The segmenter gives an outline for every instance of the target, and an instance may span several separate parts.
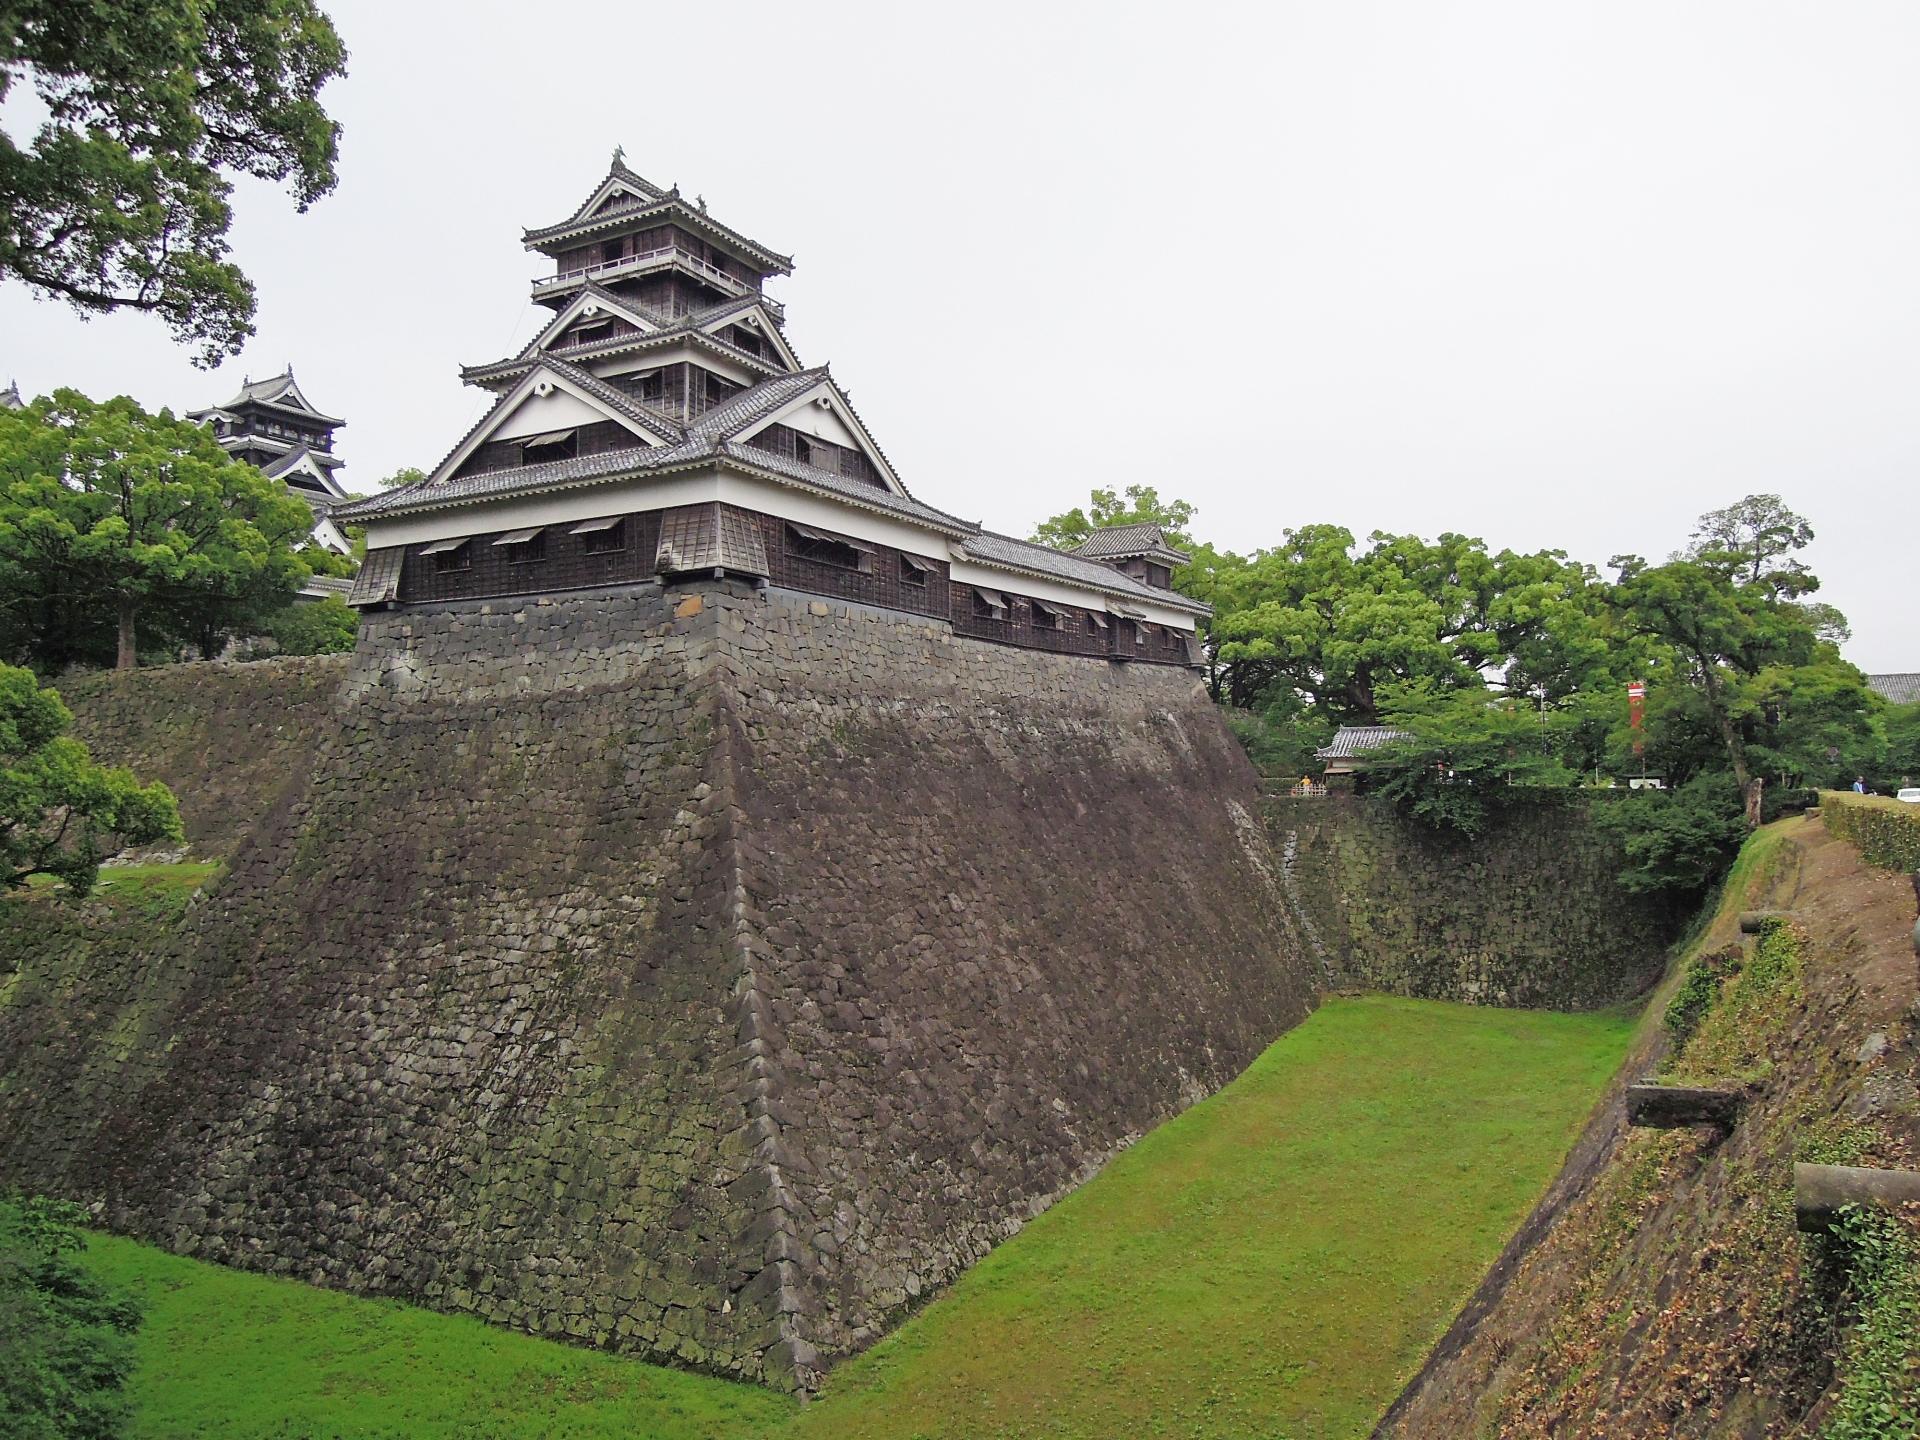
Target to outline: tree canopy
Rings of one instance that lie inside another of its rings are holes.
[[[1614,580],[1556,550],[1495,552],[1474,536],[1370,534],[1364,543],[1340,526],[1316,524],[1285,531],[1279,544],[1244,556],[1195,545],[1196,563],[1175,573],[1175,587],[1214,606],[1205,639],[1209,683],[1251,752],[1292,778],[1338,725],[1387,725],[1406,736],[1369,757],[1368,783],[1433,823],[1475,829],[1508,791],[1561,789],[1580,780],[1651,773],[1676,792],[1634,804],[1643,836],[1635,860],[1649,886],[1690,884],[1712,868],[1747,801],[1757,819],[1760,779],[1779,789],[1832,783],[1880,768],[1904,775],[1914,724],[1889,717],[1836,647],[1847,634],[1844,616],[1812,599],[1820,583],[1801,556],[1814,530],[1775,495],[1754,495],[1702,516],[1687,545],[1664,565],[1616,556]],[[1036,538],[1071,545],[1096,526],[1146,519],[1184,528],[1196,514],[1192,506],[1138,486],[1121,496],[1110,490],[1038,527]],[[1644,729],[1630,726],[1625,690],[1636,679],[1649,687]]]
[[[206,428],[162,412],[152,416],[124,396],[98,404],[69,389],[15,412],[0,412],[0,655],[50,672],[75,662],[135,664],[142,644],[170,651],[190,646],[211,657],[231,635],[260,631],[314,571],[344,573],[344,564],[308,542],[313,518],[307,505],[253,467],[229,458]]]
[[[84,745],[66,734],[73,718],[58,696],[25,669],[0,665],[0,866],[0,885],[16,890],[35,876],[52,877],[80,895],[91,891],[109,834],[124,844],[142,844],[179,837],[182,829],[173,795],[162,783],[140,784],[128,770],[97,765]]]
[[[1197,509],[1185,500],[1162,501],[1155,486],[1130,485],[1123,493],[1110,489],[1093,489],[1088,507],[1077,507],[1040,523],[1031,537],[1035,542],[1063,549],[1072,549],[1096,529],[1139,523],[1158,523],[1178,548],[1187,549],[1191,543],[1188,530]]]
[[[326,81],[344,73],[346,52],[328,17],[309,0],[0,0],[0,103],[20,84],[32,87],[45,118],[24,147],[0,129],[0,272],[88,314],[127,308],[155,313],[208,365],[236,352],[253,330],[255,287],[228,257],[232,177],[243,175],[287,185],[301,210],[335,187],[338,131],[317,98]]]
[[[125,1388],[136,1363],[132,1335],[140,1323],[140,1309],[132,1297],[103,1285],[74,1256],[85,1247],[86,1211],[71,1202],[0,1194],[0,1356],[0,1433],[37,1440],[104,1440],[122,1434],[131,1411]]]

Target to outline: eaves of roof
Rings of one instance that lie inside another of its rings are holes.
[[[988,566],[1060,580],[1098,590],[1108,594],[1144,600],[1199,616],[1211,616],[1213,607],[1173,591],[1160,589],[1098,562],[1085,559],[1041,545],[981,529],[963,542],[968,558]]]
[[[566,358],[575,361],[594,360],[641,352],[670,343],[689,341],[763,373],[766,378],[791,373],[778,363],[744,350],[699,329],[689,319],[668,329],[613,337],[600,343],[571,350]],[[463,366],[459,375],[464,383],[484,384],[491,380],[515,380],[535,363],[539,355],[555,355],[554,350],[540,350],[476,366]]]
[[[701,436],[670,447],[639,447],[456,478],[434,484],[424,482],[335,508],[334,517],[345,520],[395,517],[453,508],[511,496],[555,493],[717,464],[881,514],[910,519],[949,536],[965,537],[978,527],[917,501],[748,446]]]
[[[755,258],[767,273],[792,274],[793,260],[714,220],[673,191],[662,197],[651,202],[523,232],[523,245],[530,250],[548,251],[551,246],[611,229],[658,220],[666,214],[696,230],[701,230]]]

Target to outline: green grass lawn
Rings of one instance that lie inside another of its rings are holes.
[[[133,1290],[146,1305],[133,1390],[135,1417],[128,1440],[186,1437],[273,1437],[277,1440],[534,1440],[726,1440],[775,1434],[796,1408],[792,1400],[758,1388],[700,1377],[498,1329],[475,1319],[441,1315],[392,1302],[359,1299],[282,1279],[247,1274],[171,1255],[119,1237],[95,1236],[89,1241],[88,1263],[102,1277]]]
[[[886,1341],[833,1373],[824,1396],[801,1411],[782,1398],[491,1329],[476,1323],[222,1270],[104,1237],[92,1250],[103,1273],[136,1286],[150,1303],[136,1382],[137,1437],[374,1436],[887,1437],[1336,1437],[1365,1436],[1551,1178],[1627,1045],[1633,1021],[1623,1014],[1572,1016],[1369,997],[1334,1001],[1273,1045],[1233,1086],[1147,1136],[1089,1184],[1029,1225]]]

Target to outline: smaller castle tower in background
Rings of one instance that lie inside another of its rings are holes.
[[[245,381],[239,393],[225,404],[189,413],[189,418],[210,425],[219,443],[234,458],[257,466],[268,478],[280,480],[290,492],[308,503],[315,513],[314,541],[337,554],[349,554],[353,546],[330,515],[333,507],[349,498],[335,475],[344,462],[333,454],[333,432],[346,422],[318,411],[298,388],[290,365],[283,373],[261,382]]]
[[[19,391],[17,381],[10,381],[6,389],[0,392],[0,409],[9,409],[16,410],[25,408],[25,403]]]

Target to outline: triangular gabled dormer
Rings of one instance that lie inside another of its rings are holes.
[[[584,370],[552,357],[538,356],[526,374],[508,390],[439,465],[425,483],[623,449],[642,449],[675,443],[682,437],[677,429]]]
[[[303,498],[331,501],[345,500],[348,494],[333,473],[341,463],[331,456],[323,456],[307,447],[303,447],[263,467],[262,471],[268,478],[280,480]]]
[[[790,373],[804,368],[783,333],[777,316],[761,297],[751,297],[714,307],[691,318],[701,333],[762,359]]]
[[[629,335],[653,334],[668,327],[668,323],[616,293],[596,285],[589,285],[565,305],[516,358],[526,359],[537,353],[580,348]]]
[[[587,219],[612,215],[620,211],[667,198],[671,193],[625,166],[622,152],[616,148],[607,175],[596,189],[564,224],[575,224]]]
[[[834,381],[822,371],[815,380],[760,416],[724,437],[735,444],[794,460],[798,463],[879,486],[903,497],[909,493]]]

